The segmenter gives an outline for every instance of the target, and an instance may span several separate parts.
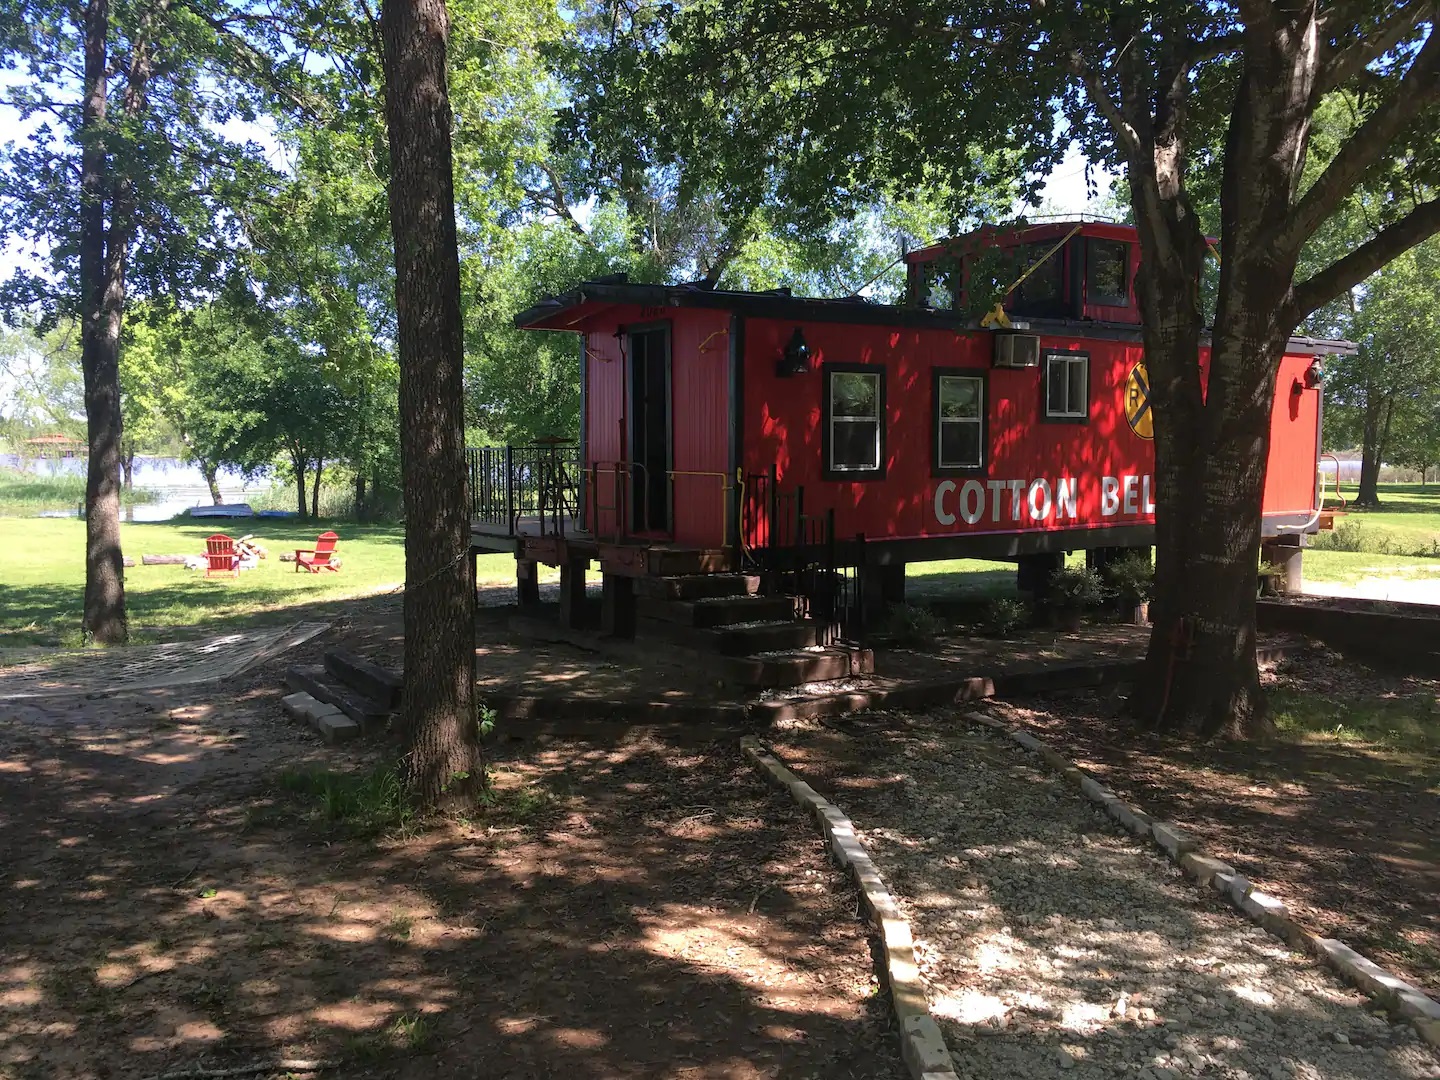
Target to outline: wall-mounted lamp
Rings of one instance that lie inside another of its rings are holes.
[[[1303,377],[1295,379],[1292,383],[1292,394],[1299,395],[1306,389],[1316,389],[1322,386],[1324,381],[1324,368],[1321,358],[1317,356],[1303,373]]]
[[[809,369],[810,350],[805,340],[801,328],[797,326],[788,342],[784,348],[781,360],[777,362],[776,373],[778,377],[788,377],[805,374]]]

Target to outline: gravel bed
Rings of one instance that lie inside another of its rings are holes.
[[[1245,1080],[1356,1080],[1440,1078],[1440,1058],[1405,1024],[1392,1024],[1372,1010],[1370,1000],[1189,883],[1160,855],[1114,826],[1084,798],[1007,741],[988,732],[963,729],[964,721],[947,713],[903,741],[891,743],[869,773],[879,786],[841,798],[912,926],[933,1013],[944,1031],[961,1078],[1140,1077],[1145,1080],[1197,1076]]]

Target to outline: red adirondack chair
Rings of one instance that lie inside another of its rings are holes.
[[[335,532],[328,531],[319,535],[315,547],[311,549],[296,549],[295,554],[295,564],[297,573],[303,569],[311,573],[319,573],[322,569],[338,573],[339,567],[330,562],[339,538]]]
[[[206,551],[207,565],[205,574],[207,578],[215,574],[229,574],[235,577],[239,576],[239,557],[235,549],[235,541],[226,534],[215,534],[206,539]]]

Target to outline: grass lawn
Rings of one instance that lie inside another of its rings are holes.
[[[269,558],[237,577],[209,578],[180,566],[136,566],[126,570],[127,606],[135,640],[163,640],[177,635],[165,631],[187,626],[205,632],[245,623],[307,617],[304,611],[276,614],[321,601],[336,601],[399,586],[404,578],[403,528],[396,526],[364,526],[346,522],[237,521],[121,524],[123,552],[139,561],[141,554],[203,554],[205,537],[222,530],[236,537],[252,531],[269,550]],[[0,518],[0,646],[78,645],[84,577],[84,523],[75,519]],[[339,533],[343,567],[338,573],[300,574],[277,558],[283,551],[312,546],[318,533],[330,527]],[[514,558],[501,554],[480,557],[481,581],[498,584],[514,581]]]

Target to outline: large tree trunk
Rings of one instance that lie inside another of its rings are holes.
[[[1378,477],[1383,449],[1383,430],[1388,427],[1388,420],[1381,418],[1387,411],[1388,403],[1372,390],[1367,395],[1364,415],[1362,437],[1362,455],[1359,488],[1355,503],[1359,507],[1378,507],[1380,503],[1378,496]]]
[[[354,512],[357,522],[363,522],[367,521],[366,504],[367,479],[364,472],[357,469],[354,476]]]
[[[303,520],[307,517],[307,511],[306,462],[303,456],[292,453],[292,467],[294,479],[296,484],[298,517]]]
[[[317,458],[311,485],[311,517],[317,520],[320,516],[320,492],[323,474],[324,464],[323,458]]]
[[[127,493],[133,492],[133,475],[135,452],[133,448],[123,448],[120,457],[120,463],[122,475],[122,488]]]
[[[408,789],[422,805],[435,805],[447,798],[467,800],[484,787],[484,774],[474,702],[474,588],[470,579],[467,480],[463,446],[463,355],[458,248],[454,212],[450,110],[446,80],[448,17],[443,0],[384,0],[381,17],[386,85],[386,114],[391,154],[389,199],[396,258],[402,469],[406,518],[406,564],[403,725],[406,743],[405,772]]]
[[[107,48],[109,13],[108,0],[89,0],[85,14],[83,129],[90,133],[82,147],[79,216],[80,230],[79,253],[82,320],[81,356],[89,451],[86,492],[86,576],[83,604],[83,631],[88,638],[102,644],[124,643],[128,637],[123,582],[123,564],[119,531],[119,449],[121,426],[118,363],[123,277],[114,277],[115,267],[123,268],[124,251],[107,251],[106,201],[111,189],[106,149],[98,133],[106,122],[108,85]]]
[[[206,482],[213,505],[223,505],[223,498],[218,483],[218,467],[202,458],[197,458],[197,464]]]

